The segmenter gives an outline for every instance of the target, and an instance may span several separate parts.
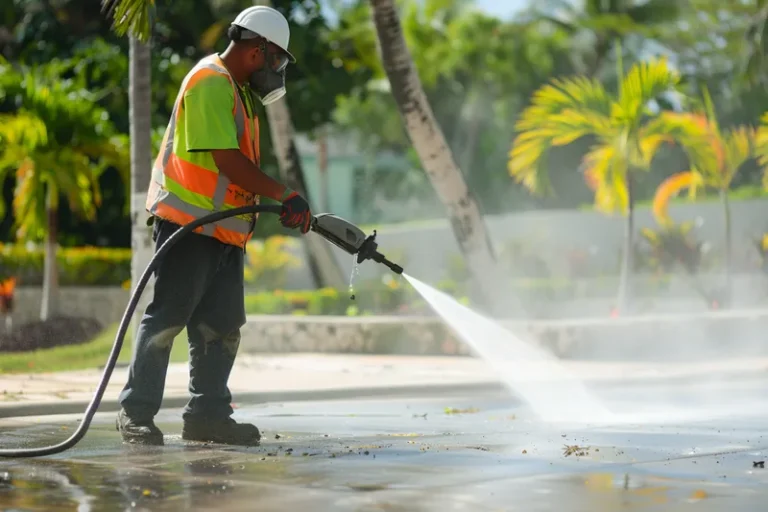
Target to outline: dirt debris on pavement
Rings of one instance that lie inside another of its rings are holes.
[[[582,447],[578,445],[564,445],[563,452],[564,457],[568,457],[574,455],[577,457],[585,456],[589,455],[589,447]]]

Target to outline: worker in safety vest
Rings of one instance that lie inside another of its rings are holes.
[[[214,211],[256,204],[262,195],[282,203],[281,224],[308,233],[312,214],[306,201],[297,193],[269,177],[260,168],[259,123],[254,110],[256,97],[264,106],[285,95],[285,69],[296,60],[288,50],[289,28],[287,20],[275,9],[256,5],[241,12],[227,30],[231,42],[225,52],[204,58],[188,73],[182,84],[154,166],[146,206],[151,215],[156,251],[179,227]],[[253,444],[261,438],[257,426],[234,422],[228,380],[239,347],[240,329],[245,323],[244,296],[244,248],[252,234],[256,216],[233,217],[203,227],[181,239],[163,258],[155,274],[154,296],[147,307],[139,327],[127,383],[121,393],[117,427],[125,441],[147,444],[163,444],[163,434],[153,422],[161,404],[172,343],[186,326],[189,341],[190,399],[183,413],[182,439],[231,444]]]

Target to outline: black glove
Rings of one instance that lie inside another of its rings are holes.
[[[306,234],[310,228],[312,216],[309,206],[306,200],[294,191],[290,191],[286,198],[282,202],[282,211],[280,217],[281,224],[285,227],[293,229],[300,228],[302,234]]]

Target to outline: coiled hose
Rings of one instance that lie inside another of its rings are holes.
[[[282,205],[254,205],[211,213],[183,226],[171,235],[154,254],[131,296],[119,326],[113,346],[97,388],[92,400],[88,406],[78,427],[69,438],[58,444],[44,447],[0,449],[0,457],[12,458],[35,457],[47,456],[63,452],[75,446],[85,435],[100,404],[112,374],[124,342],[124,338],[140,298],[150,278],[161,259],[175,243],[183,237],[199,227],[231,217],[244,214],[263,213],[273,213],[279,215],[282,210]]]

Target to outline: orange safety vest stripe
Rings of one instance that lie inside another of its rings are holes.
[[[220,210],[223,206],[236,207],[258,203],[260,198],[231,183],[223,173],[217,173],[182,159],[173,153],[173,140],[184,92],[197,81],[213,73],[226,76],[232,85],[235,99],[233,111],[240,149],[254,164],[259,157],[258,136],[258,118],[254,117],[254,131],[246,121],[247,113],[234,81],[217,55],[202,60],[186,78],[179,91],[169,125],[164,136],[161,148],[153,167],[153,176],[147,200],[147,209],[156,216],[183,225],[211,212]],[[215,238],[227,244],[244,245],[251,237],[253,224],[259,215],[254,215],[252,222],[239,218],[229,218],[194,230]],[[212,208],[204,208],[197,204],[191,204],[172,193],[164,186],[166,176],[185,190],[210,199]]]
[[[159,203],[156,209],[156,215],[161,218],[172,218],[174,222],[180,225],[185,225],[197,219],[198,217],[174,208],[165,203]],[[223,228],[217,223],[212,235],[213,237],[226,244],[241,246],[243,237],[247,234],[235,230]],[[195,232],[199,233],[202,231],[198,228]],[[223,219],[226,221],[231,219]]]
[[[185,189],[214,199],[215,204],[221,194],[225,194],[223,204],[235,206],[244,206],[248,204],[253,204],[254,195],[236,186],[228,185],[220,179],[218,174],[196,164],[182,159],[173,153],[164,172],[166,176],[178,183],[185,184]]]

